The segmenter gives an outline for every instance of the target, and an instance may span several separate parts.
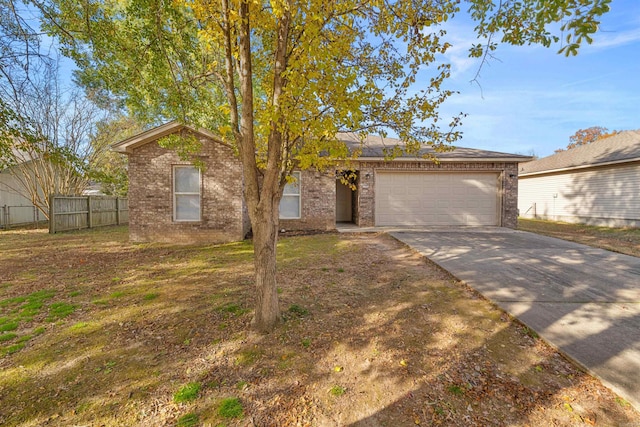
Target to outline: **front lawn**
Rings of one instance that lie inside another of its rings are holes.
[[[252,250],[250,242],[211,246],[177,246],[128,243],[126,228],[121,227],[54,235],[38,230],[0,232],[0,426],[205,426],[299,426],[532,425],[637,425],[640,417],[633,408],[562,357],[533,334],[447,274],[386,235],[324,235],[283,237],[279,244],[279,294],[284,322],[269,336],[250,331],[253,303]]]

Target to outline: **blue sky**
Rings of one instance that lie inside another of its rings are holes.
[[[536,155],[542,157],[553,154],[555,149],[564,148],[577,130],[595,126],[602,126],[612,130],[640,129],[640,0],[613,0],[610,12],[605,15],[592,45],[585,45],[576,57],[566,57],[558,52],[560,45],[547,48],[539,46],[500,46],[495,54],[497,58],[480,70],[480,86],[470,82],[478,70],[479,60],[468,58],[467,49],[475,40],[472,23],[459,16],[450,21],[447,27],[448,35],[455,45],[446,55],[452,66],[452,74],[447,84],[451,88],[458,90],[461,94],[453,96],[441,110],[443,117],[462,112],[468,113],[462,125],[463,137],[456,145],[504,152]]]

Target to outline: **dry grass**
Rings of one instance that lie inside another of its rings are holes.
[[[11,338],[0,343],[2,350],[22,340],[23,347],[0,357],[0,424],[8,426],[99,426],[171,426],[175,425],[240,426],[300,426],[531,425],[639,425],[639,413],[505,315],[440,269],[385,235],[320,235],[282,238],[279,244],[279,292],[285,321],[271,335],[257,335],[249,329],[253,304],[252,253],[250,242],[213,246],[134,245],[127,242],[126,228],[107,229],[50,236],[42,231],[13,231],[0,234],[0,316],[18,323]],[[29,296],[46,289],[49,295],[30,317],[17,318]]]
[[[592,226],[581,224],[572,224],[568,223],[538,220],[519,219],[518,226],[520,230],[532,232],[571,241],[616,252],[638,257],[640,254],[640,229],[636,228],[613,228]]]

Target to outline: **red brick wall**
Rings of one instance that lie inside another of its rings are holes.
[[[518,163],[508,163],[504,165],[504,170],[502,174],[503,185],[502,204],[502,227],[517,228],[518,212]]]
[[[301,196],[301,219],[280,219],[280,229],[289,230],[331,230],[335,229],[335,221],[336,213],[335,209],[336,195],[336,184],[335,173],[331,172],[318,172],[314,170],[306,170],[301,172],[300,186]]]
[[[202,159],[208,165],[201,173],[201,222],[174,222],[173,217],[173,165],[190,164],[183,160],[174,152],[160,147],[155,141],[136,148],[129,158],[129,175],[130,181],[129,198],[130,220],[129,227],[131,240],[138,242],[149,241],[175,243],[217,243],[242,240],[248,231],[248,222],[242,194],[242,173],[241,165],[230,148],[209,140],[203,140]]]

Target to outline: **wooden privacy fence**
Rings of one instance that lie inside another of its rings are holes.
[[[105,196],[52,196],[50,200],[49,233],[55,233],[65,231],[99,227],[111,225],[118,225],[128,223],[128,199]]]

